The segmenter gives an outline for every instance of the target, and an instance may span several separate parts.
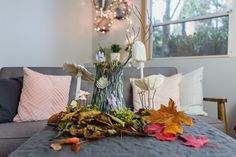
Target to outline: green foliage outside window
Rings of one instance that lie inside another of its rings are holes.
[[[153,57],[167,57],[190,56],[197,56],[218,55],[222,55],[227,54],[228,48],[228,24],[229,16],[224,16],[222,17],[212,18],[203,20],[174,24],[162,26],[154,27],[153,36],[153,46],[152,44],[153,52]],[[184,1],[178,13],[178,19],[207,15],[211,13],[222,11],[226,11],[228,7],[229,3],[223,0],[182,0]],[[170,8],[171,3],[176,0],[168,0],[166,5],[165,14],[163,17],[163,22],[167,19],[172,20],[170,16],[171,16],[173,11]],[[194,26],[194,31],[188,34],[185,29],[186,25],[190,24],[191,22]],[[170,17],[166,17],[167,14]]]

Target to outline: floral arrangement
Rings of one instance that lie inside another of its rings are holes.
[[[170,99],[168,106],[162,105],[159,110],[147,109],[146,110],[142,109],[137,113],[132,112],[130,109],[119,110],[112,110],[110,113],[102,112],[94,105],[81,106],[80,101],[72,102],[77,104],[75,105],[71,105],[67,108],[66,112],[62,112],[55,114],[50,117],[48,121],[48,125],[55,126],[58,131],[58,134],[52,142],[51,147],[55,150],[61,150],[63,144],[72,144],[71,147],[72,151],[77,152],[79,151],[82,144],[110,136],[121,135],[125,134],[128,135],[146,137],[153,137],[158,140],[167,141],[171,141],[175,140],[179,137],[187,141],[183,144],[190,146],[196,147],[200,147],[207,143],[208,141],[207,137],[203,136],[197,138],[191,135],[183,135],[184,129],[181,123],[184,123],[190,126],[194,126],[191,118],[187,116],[181,111],[177,112],[176,107],[174,101]]]

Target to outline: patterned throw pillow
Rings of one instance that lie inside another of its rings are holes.
[[[148,77],[153,79],[151,79],[147,80],[148,86],[153,86],[153,84],[158,84],[149,80],[161,80],[157,78],[164,78],[164,80],[156,87],[151,87],[154,88],[150,91],[150,95],[152,99],[154,105],[154,109],[159,109],[161,104],[166,105],[168,105],[169,99],[170,98],[174,100],[177,107],[177,110],[180,110],[180,90],[179,85],[181,81],[182,77],[182,75],[181,74],[177,74],[169,77],[165,77],[165,76],[158,74],[160,75],[154,75],[146,77],[146,80]],[[135,79],[130,79],[133,91],[133,102],[134,110],[135,112],[139,110],[141,108],[143,108],[141,101],[142,98],[141,98],[139,94],[142,90],[135,84]],[[145,94],[143,98],[143,103],[146,107],[148,103],[148,95],[146,91]],[[156,78],[156,79],[153,78],[157,77]]]
[[[28,68],[24,68],[24,75],[23,86],[18,109],[18,114],[15,116],[14,121],[18,122],[27,121],[32,121],[43,120],[47,119],[53,114],[57,112],[64,111],[66,108],[68,101],[69,97],[69,93],[71,80],[71,76],[64,76],[46,75],[33,71],[32,70]]]

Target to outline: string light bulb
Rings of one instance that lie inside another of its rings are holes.
[[[96,16],[94,19],[95,31],[100,32],[103,34],[104,34],[110,30],[114,22],[113,21],[114,19],[123,20],[129,19],[129,17],[131,10],[129,0],[112,0],[114,1],[108,0],[93,0],[96,9],[95,14],[96,12]]]

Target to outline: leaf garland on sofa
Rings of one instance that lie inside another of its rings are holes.
[[[130,109],[125,109],[121,111],[115,110],[114,109],[111,113],[107,113],[99,111],[96,106],[90,105],[85,106],[81,106],[79,101],[77,101],[77,106],[71,105],[67,108],[66,112],[62,112],[52,115],[48,121],[48,125],[56,126],[58,133],[51,145],[54,150],[60,150],[63,144],[72,144],[71,148],[74,152],[78,152],[80,149],[80,145],[81,143],[106,137],[125,134],[135,136],[141,136],[145,137],[150,136],[162,141],[173,141],[177,139],[178,134],[182,134],[184,130],[182,123],[184,123],[190,126],[194,126],[191,118],[187,116],[182,112],[177,112],[176,107],[174,102],[171,98],[167,106],[161,104],[161,108],[158,110],[149,109],[141,110],[137,113],[132,112]],[[197,145],[201,140],[197,139],[190,141],[195,137],[191,136],[192,138],[184,145],[190,145],[199,147],[208,142],[208,138],[204,138],[204,141],[202,145]],[[184,138],[185,136],[181,137],[187,140],[190,138]],[[80,140],[79,142],[75,139]]]

